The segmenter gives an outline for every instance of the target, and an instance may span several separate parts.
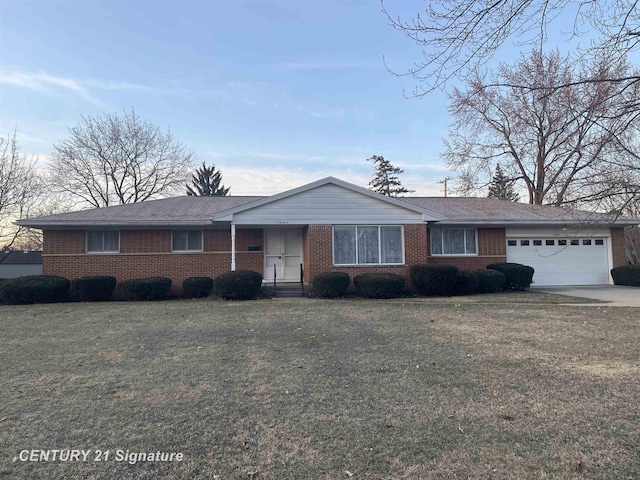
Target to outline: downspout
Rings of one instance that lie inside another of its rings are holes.
[[[231,271],[235,271],[236,269],[236,233],[235,224],[231,222]]]

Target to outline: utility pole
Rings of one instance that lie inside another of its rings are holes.
[[[447,195],[447,185],[448,181],[454,179],[451,177],[446,177],[442,180],[438,181],[439,182],[437,183],[444,184],[444,196],[446,199]]]

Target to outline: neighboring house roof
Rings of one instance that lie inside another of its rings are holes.
[[[217,222],[228,222],[237,214],[288,199],[321,186],[331,184],[390,205],[423,215],[424,221],[436,221],[443,224],[468,224],[502,226],[531,225],[567,225],[571,224],[630,225],[640,224],[640,219],[615,217],[593,212],[511,202],[490,198],[456,197],[412,197],[390,198],[332,177],[328,177],[270,197],[248,196],[198,197],[192,196],[176,197],[143,202],[20,220],[15,223],[19,225],[44,229],[107,227],[143,227],[205,226]]]
[[[0,252],[0,264],[8,265],[10,264],[15,265],[36,264],[42,264],[42,252],[38,251],[31,251],[27,252],[19,251],[11,251],[9,252]]]

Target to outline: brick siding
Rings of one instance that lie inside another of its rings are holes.
[[[430,251],[430,241],[429,244],[429,254],[428,263],[440,265],[452,265],[464,270],[470,270],[485,269],[488,264],[506,262],[506,237],[504,228],[477,228],[478,251],[478,255],[468,256],[445,256],[441,255],[431,256]]]
[[[203,236],[203,252],[171,253],[171,230],[120,230],[120,254],[85,254],[85,231],[80,230],[54,231],[44,231],[43,273],[57,275],[72,279],[89,275],[111,275],[116,277],[118,281],[151,276],[167,276],[173,280],[172,291],[179,291],[183,280],[191,276],[208,276],[213,277],[230,270],[231,258],[231,236],[229,230],[205,230]],[[236,253],[237,269],[248,269],[263,273],[263,240],[262,229],[237,229],[236,234]],[[259,251],[248,251],[250,246],[261,246]]]
[[[626,248],[624,234],[624,228],[611,228],[611,243],[613,260],[613,264],[612,268],[625,265],[628,263],[626,257]]]
[[[228,229],[208,229],[203,232],[203,252],[171,253],[171,230],[120,230],[120,254],[85,254],[85,232],[81,230],[44,230],[43,273],[59,275],[71,279],[89,275],[114,275],[119,281],[157,275],[172,277],[174,291],[179,290],[184,279],[190,276],[208,276],[213,277],[230,270],[231,256],[231,235]],[[310,283],[314,276],[325,271],[344,271],[352,277],[359,274],[373,272],[387,272],[396,273],[406,278],[408,288],[412,289],[409,274],[409,266],[417,264],[443,264],[454,265],[461,269],[484,269],[489,263],[506,262],[506,247],[505,230],[501,228],[481,228],[477,229],[479,254],[475,256],[431,256],[429,249],[429,236],[427,225],[404,225],[405,264],[394,266],[377,265],[365,266],[333,266],[332,225],[309,225],[303,229],[303,263],[306,282]],[[237,269],[248,269],[263,273],[264,257],[263,232],[261,228],[238,228],[236,232]],[[625,265],[625,248],[623,228],[611,229],[613,260],[614,266]],[[260,251],[248,251],[250,246],[260,246]]]

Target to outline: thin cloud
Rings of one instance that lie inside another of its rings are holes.
[[[110,81],[106,81],[97,79],[91,79],[84,82],[87,86],[94,88],[103,90],[124,91],[139,91],[154,92],[158,90],[157,88],[145,85],[125,82]]]
[[[42,72],[28,72],[17,70],[11,71],[0,71],[0,83],[30,90],[49,95],[56,95],[63,91],[70,91],[78,95],[87,101],[102,108],[107,105],[94,95],[95,90],[112,91],[132,91],[180,95],[184,93],[182,90],[165,88],[134,83],[96,79],[81,80],[67,77],[57,76]]]
[[[315,118],[322,119],[329,119],[344,118],[346,111],[344,108],[333,108],[313,107],[299,106],[297,109]]]
[[[364,69],[381,68],[381,65],[369,62],[333,61],[321,61],[297,62],[284,62],[277,64],[278,68],[294,71],[330,70],[345,69]]]
[[[82,83],[75,79],[51,75],[46,73],[38,73],[15,71],[0,71],[0,83],[6,84],[20,88],[24,88],[41,93],[50,95],[54,95],[58,94],[60,90],[69,90],[75,93],[87,101],[97,106],[103,107],[106,105],[93,95]]]
[[[363,177],[353,175],[348,172],[336,170],[304,171],[300,169],[275,168],[267,167],[247,168],[231,167],[222,167],[224,185],[231,187],[231,195],[237,196],[248,195],[272,195],[304,185],[328,176],[333,176],[358,185],[365,185],[369,181]]]

